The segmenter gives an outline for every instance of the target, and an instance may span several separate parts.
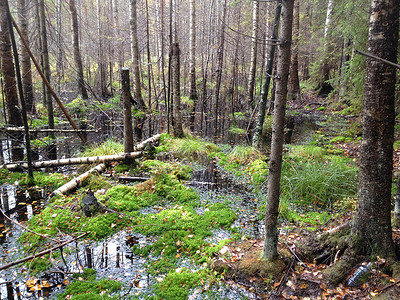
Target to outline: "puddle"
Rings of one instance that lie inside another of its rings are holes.
[[[52,271],[30,277],[27,266],[19,266],[0,271],[0,299],[25,299],[54,298],[63,291],[64,281],[74,272],[79,272],[86,268],[96,268],[98,278],[107,278],[122,281],[124,288],[121,294],[140,296],[150,292],[152,287],[158,280],[146,272],[146,264],[159,258],[150,256],[145,258],[135,255],[131,249],[133,245],[146,246],[155,240],[140,234],[125,231],[121,231],[113,236],[101,242],[89,243],[84,240],[70,244],[62,248],[62,255],[55,255],[51,258],[53,266]],[[233,226],[238,227],[241,234],[253,238],[260,237],[263,233],[263,224],[257,220],[258,209],[262,201],[255,198],[250,187],[231,179],[214,165],[210,164],[206,167],[195,172],[193,178],[188,184],[196,190],[200,196],[201,204],[212,204],[218,202],[226,203],[237,213],[237,218]],[[12,220],[23,223],[43,209],[45,205],[44,200],[46,192],[42,191],[33,191],[18,190],[14,185],[4,185],[0,187],[1,200],[1,207]],[[0,224],[3,233],[0,237],[0,260],[2,265],[20,258],[19,247],[16,238],[21,235],[23,230],[5,218],[0,218]],[[213,297],[228,299],[256,299],[254,295],[239,285],[233,284],[208,287],[212,291]],[[232,233],[225,229],[215,229],[211,237],[207,238],[207,242],[217,244],[220,240],[230,238]],[[203,267],[192,263],[189,258],[179,258],[179,267],[185,267],[195,270]],[[188,299],[208,299],[208,296],[198,289],[194,289]],[[158,212],[157,208],[147,208],[140,212],[144,214]],[[199,207],[195,210],[200,214],[204,213],[205,207]],[[59,249],[55,252],[61,253]]]

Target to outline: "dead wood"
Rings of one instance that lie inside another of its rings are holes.
[[[85,179],[91,174],[97,172],[101,172],[106,168],[106,164],[102,163],[101,163],[84,173],[65,184],[54,191],[49,195],[49,199],[50,198],[56,195],[62,195],[73,189],[74,189],[80,186]]]
[[[33,133],[75,133],[76,131],[77,130],[69,129],[51,129],[47,128],[37,129],[31,129],[30,127],[29,131]],[[0,131],[5,132],[20,132],[24,131],[24,128],[22,127],[3,127],[5,128],[1,128]],[[82,132],[87,132],[96,133],[100,132],[98,130],[88,129],[86,130],[79,130]]]
[[[44,161],[40,162],[33,162],[33,168],[40,168],[60,166],[68,165],[81,164],[103,163],[107,162],[116,161],[120,161],[131,158],[138,158],[142,156],[142,152],[133,152],[129,153],[125,153],[113,155],[109,155],[90,157],[70,158]],[[20,162],[22,163],[5,164],[0,166],[0,168],[11,170],[18,170],[27,168],[27,162]]]
[[[83,237],[87,235],[89,233],[87,232],[83,234],[70,240],[64,242],[58,245],[46,250],[42,251],[38,253],[24,258],[19,260],[17,260],[2,266],[0,266],[0,271],[11,267],[30,260],[43,256],[56,250],[66,245]]]

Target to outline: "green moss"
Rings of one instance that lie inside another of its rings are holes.
[[[96,191],[102,189],[108,189],[112,187],[111,183],[106,180],[101,176],[97,174],[90,174],[84,181],[82,184],[83,185],[85,190],[90,189],[88,190]]]
[[[120,295],[117,294],[121,289],[121,283],[117,281],[110,280],[104,279],[96,280],[96,271],[92,269],[85,269],[83,273],[75,273],[73,276],[75,279],[71,284],[66,287],[64,293],[58,295],[56,299],[71,299],[75,300],[86,299],[119,299]]]
[[[269,167],[267,162],[264,160],[258,159],[251,163],[250,168],[249,166],[248,173],[250,174],[252,182],[257,185],[264,183],[267,179],[269,171]]]
[[[186,268],[175,270],[171,270],[163,280],[163,281],[155,286],[154,290],[158,299],[184,300],[188,299],[190,289],[201,286],[206,282],[210,280],[213,276],[210,271],[204,269],[196,271],[192,271]]]

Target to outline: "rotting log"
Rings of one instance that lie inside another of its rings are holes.
[[[31,132],[38,133],[75,133],[76,131],[77,130],[69,129],[54,129],[45,128],[41,129],[32,129],[28,130]],[[5,128],[1,128],[0,131],[5,132],[20,132],[24,131],[24,128],[22,127],[3,127]],[[88,130],[79,130],[82,132],[86,132],[97,133],[100,131],[96,130],[90,129]]]
[[[62,243],[51,248],[40,252],[38,253],[10,263],[0,266],[0,271],[11,267],[22,263],[45,255],[50,253],[66,245],[83,237],[87,235],[88,233],[87,231],[86,233],[79,235],[79,236],[67,241],[63,242]]]
[[[102,163],[101,163],[84,173],[75,178],[57,189],[50,194],[49,197],[50,198],[56,195],[62,195],[73,189],[74,189],[80,186],[85,179],[91,174],[97,172],[101,172],[106,168],[106,164]]]
[[[53,160],[38,162],[33,162],[33,168],[40,168],[60,166],[68,165],[81,164],[103,163],[107,162],[116,161],[120,161],[131,158],[137,158],[142,157],[143,153],[139,151],[137,152],[125,153],[113,155],[98,156],[90,157],[72,158]],[[14,170],[25,169],[27,168],[27,162],[23,162],[19,163],[5,164],[0,166],[2,168],[10,170]]]
[[[39,168],[61,166],[67,165],[82,164],[101,163],[115,161],[122,161],[128,159],[133,159],[141,157],[143,154],[141,151],[145,149],[149,144],[152,144],[159,140],[161,134],[157,134],[136,145],[134,148],[134,152],[111,155],[88,157],[74,158],[70,158],[37,162],[33,162],[33,168]],[[19,162],[21,163],[4,164],[0,166],[0,168],[11,170],[26,169],[28,164],[25,162]]]

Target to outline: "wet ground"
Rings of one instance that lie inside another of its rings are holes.
[[[146,262],[158,259],[151,256],[144,258],[133,254],[131,250],[133,245],[145,245],[152,242],[152,238],[127,231],[121,231],[104,241],[94,243],[83,239],[78,242],[74,242],[62,248],[61,255],[54,255],[51,259],[53,267],[51,271],[34,275],[29,272],[29,267],[20,265],[0,271],[0,299],[28,299],[53,298],[62,291],[66,283],[66,275],[81,271],[85,268],[95,268],[99,277],[119,280],[127,287],[123,290],[130,295],[140,295],[148,292],[150,287],[156,283],[158,279],[146,272]],[[258,211],[262,201],[253,191],[245,181],[241,181],[221,172],[216,165],[211,164],[206,167],[197,167],[191,181],[186,183],[194,188],[200,196],[201,203],[211,204],[228,200],[232,208],[237,214],[237,218],[233,226],[238,227],[241,234],[250,238],[256,238],[263,235],[263,224],[258,219]],[[20,190],[14,185],[3,185],[0,190],[1,194],[1,208],[9,218],[22,224],[45,207],[46,191],[28,191]],[[17,241],[23,230],[8,219],[1,215],[0,220],[1,231],[0,240],[0,260],[2,265],[20,258],[21,245]],[[212,294],[219,299],[255,299],[255,295],[239,285],[233,283],[209,288],[213,290]],[[218,228],[207,241],[216,245],[220,240],[229,238],[231,232]],[[186,268],[197,269],[202,266],[193,265],[188,259],[181,259],[179,265]],[[189,299],[204,299],[205,295],[195,289]],[[198,208],[200,214],[203,208]],[[69,239],[66,235],[65,240]]]

